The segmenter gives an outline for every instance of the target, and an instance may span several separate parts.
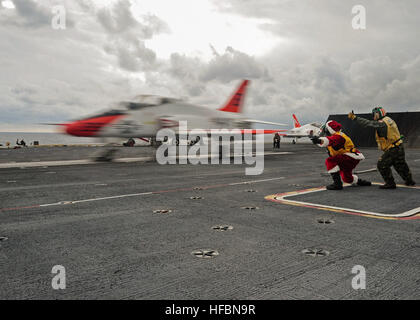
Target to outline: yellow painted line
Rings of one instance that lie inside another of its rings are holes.
[[[318,188],[313,188],[295,191],[285,192],[285,193],[269,195],[265,197],[266,200],[289,205],[304,207],[327,211],[350,214],[355,215],[372,218],[391,220],[409,220],[420,219],[420,207],[415,208],[411,210],[405,212],[393,214],[386,214],[374,212],[339,207],[320,204],[291,200],[285,198],[316,192],[326,191],[326,187],[316,187]],[[420,189],[420,187],[411,187],[403,185],[398,185],[398,187],[413,189]],[[379,183],[371,183],[374,185],[382,185]],[[346,187],[351,186],[348,184],[343,185]]]

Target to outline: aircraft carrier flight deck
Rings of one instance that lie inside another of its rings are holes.
[[[160,165],[155,162],[150,148],[121,148],[120,162],[83,162],[95,148],[77,147],[0,150],[0,299],[420,299],[420,188],[400,186],[395,190],[380,190],[376,184],[370,187],[346,187],[340,191],[327,191],[322,188],[332,180],[325,172],[326,151],[309,144],[283,144],[278,152],[267,146],[263,174],[254,176],[245,175],[246,165]],[[362,178],[382,184],[380,174],[374,170],[380,151],[373,148],[363,148],[366,159],[357,168]],[[66,290],[53,290],[51,283],[53,266],[64,266],[66,274]],[[420,182],[420,149],[408,149],[407,159],[416,181]],[[354,266],[363,266],[366,271],[367,290],[355,290],[352,286]],[[394,172],[397,183],[402,184],[401,178]]]

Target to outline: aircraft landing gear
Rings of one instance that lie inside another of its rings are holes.
[[[162,141],[157,141],[155,137],[151,137],[153,138],[150,138],[150,146],[154,147],[155,148],[160,147],[158,146],[162,145],[162,143],[167,141],[167,136],[166,138],[165,136],[166,140],[165,139]]]

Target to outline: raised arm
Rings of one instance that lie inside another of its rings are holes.
[[[385,128],[387,127],[385,123],[383,122],[373,120],[369,120],[361,117],[356,116],[354,120],[360,125],[364,127],[372,127],[377,129],[380,128]]]

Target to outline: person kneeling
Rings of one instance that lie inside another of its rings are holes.
[[[346,183],[362,186],[371,186],[371,182],[359,178],[353,174],[353,171],[360,161],[365,159],[362,153],[356,149],[353,142],[346,134],[341,131],[341,124],[333,120],[326,122],[323,128],[324,137],[315,137],[311,138],[312,142],[318,146],[327,148],[329,157],[326,159],[325,163],[328,171],[331,175],[333,180],[333,184],[327,186],[327,190],[343,190],[343,185],[342,180]]]

